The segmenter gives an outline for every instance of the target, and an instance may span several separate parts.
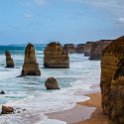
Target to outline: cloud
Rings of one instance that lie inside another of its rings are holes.
[[[34,0],[34,3],[39,6],[41,6],[47,3],[47,0]]]
[[[124,17],[121,17],[117,20],[122,24],[124,24]]]
[[[28,18],[32,18],[34,16],[32,14],[26,13],[25,12],[24,17]]]

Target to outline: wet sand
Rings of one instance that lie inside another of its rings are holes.
[[[90,97],[90,99],[83,102],[78,102],[75,107],[69,110],[65,110],[60,112],[49,113],[45,115],[47,115],[49,119],[54,119],[61,120],[67,122],[67,124],[110,124],[110,120],[102,113],[101,104],[101,94],[99,93],[95,93],[91,94],[86,95]]]
[[[110,124],[111,123],[109,119],[108,120],[107,116],[104,115],[102,111],[101,104],[101,94],[99,93],[94,93],[92,94],[86,95],[90,97],[90,100],[88,100],[84,102],[77,103],[77,104],[86,105],[87,107],[91,106],[89,107],[96,107],[96,109],[92,114],[90,118],[91,119],[83,120],[77,123],[72,123],[75,124]]]

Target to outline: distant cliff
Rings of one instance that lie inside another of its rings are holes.
[[[90,56],[89,57],[90,60],[100,60],[101,58],[101,54],[104,49],[113,41],[111,40],[102,40],[92,43]]]
[[[101,83],[100,83],[102,98],[102,105],[103,111],[112,121],[113,119],[113,123],[118,124],[124,124],[124,37],[121,37],[115,40],[108,46],[104,49],[102,54],[101,61]]]

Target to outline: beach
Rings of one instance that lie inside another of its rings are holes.
[[[101,93],[99,92],[95,93],[85,95],[91,98],[90,99],[83,102],[78,102],[75,107],[69,110],[67,110],[60,112],[51,113],[47,114],[48,118],[52,119],[56,119],[64,121],[68,124],[110,124],[110,120],[103,114],[101,107]]]

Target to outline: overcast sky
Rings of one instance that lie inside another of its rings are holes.
[[[51,41],[59,41],[63,43],[82,43],[88,41],[92,41],[102,39],[111,39],[116,38],[124,34],[124,0],[0,0],[0,44],[22,44],[30,42],[37,43],[47,43]]]

